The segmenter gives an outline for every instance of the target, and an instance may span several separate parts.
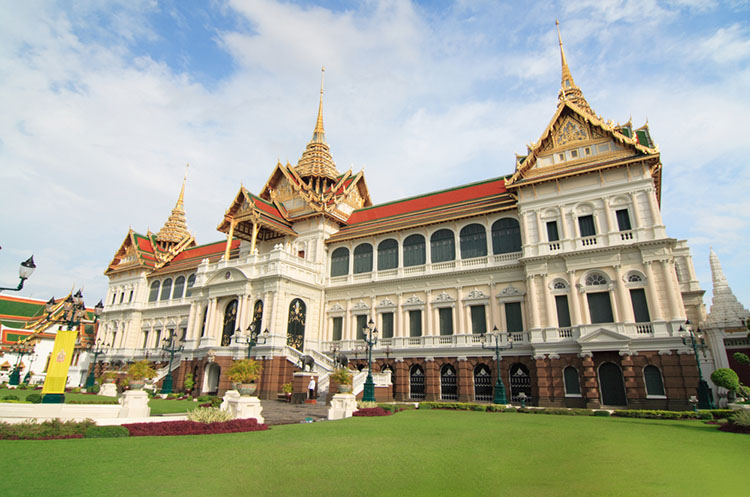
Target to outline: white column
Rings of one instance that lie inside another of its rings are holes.
[[[499,311],[497,325],[499,331],[503,332],[507,332],[507,323],[505,311],[504,302],[498,302],[498,306]]]
[[[621,311],[620,315],[623,321],[627,323],[634,323],[635,320],[632,306],[630,302],[629,294],[622,277],[622,269],[620,264],[614,266],[616,274],[617,300]]]
[[[630,192],[630,195],[633,208],[634,220],[634,228],[637,229],[642,226],[642,221],[641,217],[640,210],[638,203],[637,192]]]
[[[461,289],[457,287],[457,297],[456,304],[454,308],[454,311],[457,315],[454,321],[457,321],[457,327],[454,331],[454,334],[463,334],[468,333],[466,326],[467,321],[465,315],[465,310],[462,304],[461,299]]]
[[[346,312],[344,318],[343,328],[342,335],[344,340],[353,340],[355,336],[352,332],[354,326],[353,322],[354,318],[351,307],[351,299],[347,299],[346,304]]]
[[[528,302],[530,310],[530,329],[535,329],[540,327],[539,319],[538,302],[536,288],[535,275],[527,275],[527,290]]]
[[[619,299],[617,297],[617,292],[615,292],[615,286],[610,284],[608,290],[610,296],[610,300],[613,305],[612,306],[613,316],[614,322],[621,322],[620,313]]]
[[[644,268],[647,280],[646,290],[648,299],[649,311],[652,321],[658,321],[663,319],[663,314],[658,296],[655,279],[654,278],[652,266],[652,261],[644,262]]]
[[[565,209],[562,207],[560,207],[561,236],[563,240],[568,239],[569,235]]]
[[[679,287],[675,282],[676,274],[674,270],[674,264],[666,260],[661,261],[663,274],[670,307],[670,315],[672,319],[685,321],[684,305],[682,303]]]
[[[657,203],[655,189],[649,188],[646,192],[647,197],[649,204],[649,208],[651,213],[653,224],[661,226],[663,223],[661,216],[659,207]]]
[[[580,297],[576,283],[575,270],[569,270],[568,272],[570,303],[572,314],[572,326],[583,324],[581,317]]]
[[[613,231],[618,231],[617,224],[616,226],[615,222],[612,217],[612,211],[607,198],[604,198],[603,201],[604,205],[605,217],[607,226],[606,233],[615,232]]]
[[[543,241],[543,227],[540,212],[539,210],[534,210],[536,220],[537,228],[537,243],[542,243]]]
[[[549,283],[549,275],[545,273],[543,276],[543,293],[545,297],[546,327],[551,328],[557,328],[557,323],[555,319],[555,312],[554,297],[552,294]]]
[[[496,285],[494,282],[490,282],[489,289],[490,295],[488,304],[489,310],[488,316],[489,318],[490,324],[488,328],[488,332],[492,330],[494,326],[499,326],[498,320],[497,309],[498,303],[496,299]]]
[[[431,292],[428,290],[426,293],[426,300],[424,309],[423,335],[428,336],[433,334],[431,329],[432,317],[432,306],[430,302]]]

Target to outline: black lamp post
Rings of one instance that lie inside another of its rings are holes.
[[[168,366],[168,371],[166,376],[163,381],[162,385],[161,394],[167,394],[172,393],[173,380],[172,373],[171,374],[173,360],[175,353],[180,352],[185,349],[181,339],[175,343],[176,334],[175,334],[174,330],[169,330],[169,335],[163,341],[162,350],[170,354],[170,358]],[[177,345],[179,342],[179,348]]]
[[[32,374],[31,368],[31,364],[36,358],[36,354],[32,353],[29,358],[29,367],[27,368],[27,372],[25,376],[24,375],[23,383],[27,384],[28,385],[31,381],[31,372]]]
[[[684,345],[690,346],[693,350],[695,357],[699,375],[698,398],[698,409],[715,409],[715,405],[707,382],[703,377],[698,354],[698,350],[702,351],[704,355],[707,347],[702,332],[699,327],[695,332],[688,319],[685,324],[686,329],[681,325],[677,331],[680,332],[682,341]]]
[[[377,342],[378,331],[375,327],[375,324],[371,318],[366,327],[362,329],[365,334],[364,341],[367,345],[368,353],[368,374],[364,386],[363,396],[362,398],[363,402],[375,402],[374,387],[374,383],[372,375],[372,348]]]
[[[19,272],[19,276],[20,280],[18,286],[14,288],[12,287],[0,287],[0,293],[4,290],[16,291],[20,291],[23,287],[25,280],[29,278],[36,268],[32,255],[29,259],[20,263]]]
[[[24,355],[29,355],[33,353],[34,349],[33,345],[25,343],[17,343],[9,347],[9,350],[17,355],[16,362],[13,370],[10,375],[8,384],[14,386],[20,385],[20,366],[21,360]]]
[[[507,404],[506,394],[504,385],[502,381],[502,375],[500,366],[501,356],[501,350],[513,348],[512,334],[499,332],[496,326],[495,326],[490,334],[494,339],[494,344],[487,345],[484,340],[486,335],[484,332],[482,335],[482,349],[495,350],[496,362],[497,379],[494,390],[493,404]],[[502,338],[503,334],[507,336],[506,342],[507,346],[502,345]]]
[[[247,359],[251,359],[251,352],[253,347],[257,345],[262,345],[266,343],[270,333],[268,329],[265,329],[262,334],[256,329],[256,323],[251,323],[246,330],[247,334],[241,334],[241,330],[239,327],[236,331],[235,338],[235,343],[246,345],[248,346],[247,353]]]
[[[94,346],[89,349],[90,352],[93,353],[94,357],[91,367],[91,369],[84,387],[89,388],[93,386],[95,382],[95,372],[97,361],[98,356],[106,353],[106,350],[110,348],[110,344],[104,344],[102,339],[98,338]]]

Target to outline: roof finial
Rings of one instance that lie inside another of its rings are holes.
[[[321,80],[320,97],[319,106],[316,124],[313,135],[312,141],[325,142],[325,137],[323,124],[322,109],[323,102],[324,82],[324,77],[325,67],[323,66],[321,70]]]
[[[561,37],[559,25],[559,21],[556,19],[556,26],[558,34],[558,39],[559,43],[561,60],[562,72],[562,88],[564,92],[568,88],[575,86],[570,70],[568,66],[565,54]]]
[[[178,199],[177,204],[181,206],[184,205],[184,193],[187,175],[189,168],[189,163],[187,163],[186,166],[185,172],[181,189]]]

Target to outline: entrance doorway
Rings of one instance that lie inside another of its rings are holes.
[[[599,384],[601,395],[601,401],[602,405],[615,406],[626,406],[627,402],[623,375],[619,366],[612,362],[604,362],[599,367],[598,376],[599,374]]]
[[[221,377],[221,369],[219,365],[215,363],[209,363],[206,368],[204,373],[203,390],[203,394],[218,394],[220,375]]]

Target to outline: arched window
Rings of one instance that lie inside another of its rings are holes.
[[[185,296],[188,297],[192,296],[192,288],[195,284],[196,276],[195,274],[192,274],[188,277],[187,282],[187,287]]]
[[[486,364],[478,364],[474,369],[474,401],[488,402],[493,400],[493,392],[491,370]]]
[[[148,301],[150,302],[154,302],[158,300],[159,291],[160,287],[160,282],[158,281],[153,281],[150,288],[149,298]]]
[[[647,396],[665,396],[665,392],[661,373],[658,367],[651,365],[647,365],[643,371]]]
[[[354,274],[357,274],[371,272],[373,267],[373,249],[371,244],[367,243],[364,243],[357,246],[354,250]]]
[[[581,392],[580,387],[580,381],[577,369],[573,366],[569,366],[564,369],[564,378],[565,394],[572,396],[580,396]]]
[[[461,229],[460,234],[460,244],[461,258],[464,259],[479,257],[483,257],[487,255],[486,231],[483,225],[477,224],[471,224]]]
[[[458,400],[457,387],[457,377],[455,368],[451,364],[446,364],[442,366],[440,373],[441,377],[441,400]]]
[[[169,278],[163,281],[160,299],[162,301],[170,299],[172,286],[172,280],[173,279]]]
[[[301,299],[297,298],[290,303],[288,320],[287,335],[287,345],[301,351],[303,350],[305,325],[306,321],[306,305]]]
[[[260,329],[262,324],[263,308],[263,300],[256,300],[254,305],[252,323],[251,322],[252,328],[255,332],[260,333],[261,331]]]
[[[608,281],[604,276],[599,273],[592,273],[587,276],[584,283],[588,286],[607,285]]]
[[[235,331],[238,303],[237,299],[234,299],[229,302],[225,308],[221,345],[224,346],[229,346]]]
[[[611,362],[604,362],[599,367],[598,372],[601,397],[601,404],[611,406],[623,406],[627,405],[627,400],[625,390],[624,380],[622,372],[619,366]]]
[[[182,298],[184,289],[185,281],[185,276],[179,276],[175,281],[173,293],[173,298],[178,299]]]
[[[347,275],[349,271],[349,250],[345,247],[339,247],[332,252],[331,259],[331,277]]]
[[[410,390],[409,395],[411,400],[425,400],[425,376],[424,371],[420,365],[413,365],[410,369]]]
[[[451,261],[455,259],[455,246],[454,233],[450,230],[446,229],[442,229],[435,232],[431,237],[431,262],[435,263],[447,261]]]
[[[398,267],[398,242],[394,239],[388,239],[383,241],[378,245],[377,254],[377,269],[380,270],[394,269]]]
[[[641,282],[643,281],[642,277],[638,274],[636,273],[632,273],[627,277],[628,282],[632,283]]]
[[[526,394],[526,399],[527,401],[531,400],[531,381],[529,371],[527,367],[520,363],[514,363],[510,368],[510,381],[509,381],[511,393],[511,402],[520,402],[519,394],[522,392]]]
[[[425,240],[423,236],[419,234],[413,234],[406,238],[403,243],[403,263],[404,267],[424,265],[426,260],[425,249]]]
[[[586,294],[587,301],[589,308],[590,319],[592,324],[603,323],[610,323],[614,322],[614,317],[612,309],[610,294],[607,288],[609,281],[605,275],[597,272],[592,272],[587,275],[584,281],[586,287],[589,287]]]
[[[499,254],[517,252],[521,251],[521,241],[520,226],[517,220],[510,218],[503,218],[492,224],[492,234],[493,254]]]

